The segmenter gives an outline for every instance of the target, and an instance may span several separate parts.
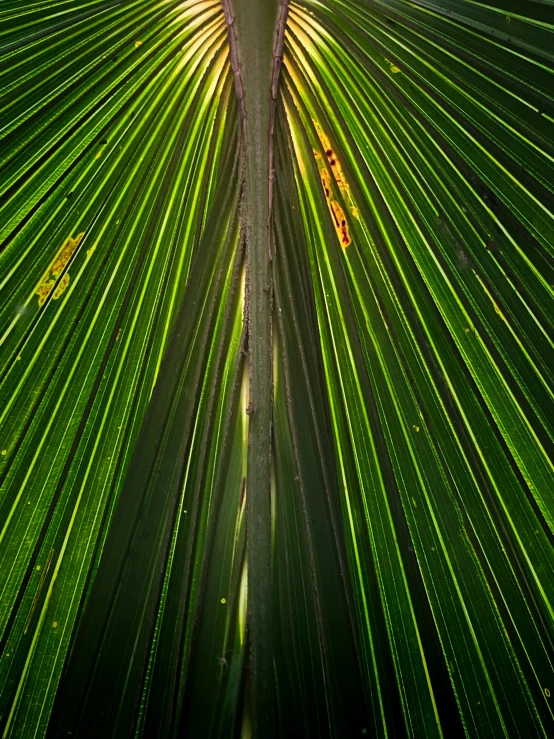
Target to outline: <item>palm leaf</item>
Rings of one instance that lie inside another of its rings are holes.
[[[1,191],[2,368],[1,373],[1,721],[4,736],[344,736],[550,736],[554,730],[551,700],[553,661],[553,289],[554,197],[553,9],[549,2],[396,0],[305,0],[301,3],[138,0],[130,2],[5,3],[0,43],[3,73]]]

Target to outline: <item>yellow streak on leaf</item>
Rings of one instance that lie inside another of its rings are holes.
[[[332,170],[335,179],[338,185],[341,190],[349,190],[349,187],[347,183],[338,158],[332,148],[330,140],[316,120],[313,121],[315,128]]]
[[[37,288],[35,292],[39,296],[38,303],[39,307],[43,305],[55,285],[56,280],[46,280],[41,283]]]
[[[352,242],[348,229],[348,225],[345,214],[338,202],[331,199],[332,188],[331,184],[333,177],[344,198],[350,205],[350,211],[353,217],[359,220],[359,213],[353,202],[351,192],[337,155],[333,149],[329,138],[317,120],[312,119],[316,131],[333,175],[332,179],[327,168],[323,163],[323,156],[315,149],[313,150],[316,161],[320,170],[320,175],[323,187],[339,238],[343,250]]]
[[[48,270],[35,290],[35,294],[38,295],[38,304],[40,308],[45,302],[50,293],[55,287],[53,299],[58,299],[66,288],[69,282],[69,274],[64,275],[59,285],[55,288],[58,279],[61,275],[79,244],[84,237],[84,233],[81,233],[74,239],[70,236],[64,243],[56,255]]]
[[[331,179],[327,169],[323,168],[320,172],[321,179],[326,196],[328,198],[330,197],[331,185]]]
[[[343,210],[338,202],[334,200],[328,202],[329,204],[334,221],[336,230],[342,247],[345,248],[352,242],[349,234],[345,215]]]
[[[70,277],[67,272],[62,278],[59,284],[56,288],[53,295],[53,300],[57,300],[68,286]]]
[[[66,241],[53,263],[50,269],[54,277],[58,278],[67,264],[84,236],[84,233],[80,233],[75,239],[70,238]]]

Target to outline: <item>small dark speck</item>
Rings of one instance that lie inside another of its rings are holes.
[[[494,211],[499,205],[499,201],[495,194],[492,191],[485,187],[482,187],[480,193],[482,199],[490,209]]]
[[[117,55],[113,57],[111,61],[114,63],[118,60],[118,55]]]
[[[131,111],[130,113],[130,117],[134,117],[135,115],[135,111]]]
[[[73,195],[73,191],[70,191],[68,194],[67,192],[66,199],[70,199]]]
[[[100,142],[102,146],[104,146],[108,144],[108,141],[109,140],[105,139]]]
[[[493,252],[498,252],[500,251],[499,247],[497,243],[493,241],[489,241],[485,242],[485,248],[490,251]]]

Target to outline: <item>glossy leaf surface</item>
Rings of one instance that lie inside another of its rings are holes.
[[[554,10],[549,2],[396,0],[307,0],[289,5],[272,143],[275,174],[270,228],[272,317],[266,327],[272,337],[270,517],[272,676],[277,737],[546,737],[552,735],[554,564],[554,293]],[[248,224],[253,206],[243,177],[245,149],[223,8],[216,1],[136,0],[129,2],[5,3],[0,13],[2,81],[0,178],[1,394],[0,458],[1,726],[5,737],[83,736],[248,737],[259,703],[249,665],[258,640],[246,583],[265,571],[247,543],[255,535],[249,506],[249,449],[259,416],[250,399],[249,371],[258,330],[248,311],[255,278]]]

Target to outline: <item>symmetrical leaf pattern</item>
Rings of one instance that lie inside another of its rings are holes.
[[[289,4],[273,144],[275,175],[271,230],[273,262],[273,421],[271,493],[276,733],[284,737],[547,737],[553,735],[554,577],[554,6],[547,0],[305,0]],[[248,286],[239,115],[220,0],[65,0],[61,3],[6,0],[0,14],[2,85],[0,171],[0,480],[1,726],[4,737],[68,736],[209,737],[251,736],[248,575],[246,486],[249,418],[255,410],[248,403]]]

